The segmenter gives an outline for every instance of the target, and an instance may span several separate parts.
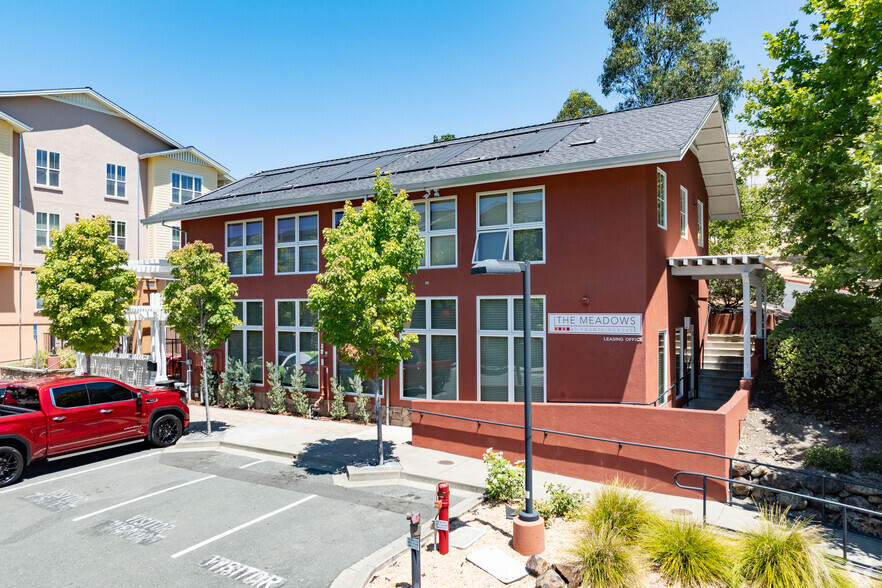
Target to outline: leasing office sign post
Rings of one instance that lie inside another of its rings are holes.
[[[555,334],[561,333],[568,334],[585,334],[623,336],[628,338],[616,340],[639,340],[642,336],[642,314],[636,313],[594,313],[560,314],[548,313],[548,333]]]

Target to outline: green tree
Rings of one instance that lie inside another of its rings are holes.
[[[454,134],[447,133],[439,136],[437,135],[433,135],[433,143],[441,142],[455,139],[456,138]]]
[[[167,258],[172,266],[173,281],[169,282],[163,293],[163,305],[168,314],[168,323],[182,339],[186,347],[199,353],[202,366],[201,388],[206,412],[207,433],[211,435],[211,422],[209,414],[210,400],[208,386],[209,351],[215,348],[228,339],[234,327],[242,323],[235,315],[233,298],[238,292],[237,285],[229,282],[229,269],[219,253],[214,253],[212,244],[196,241],[168,254]]]
[[[367,200],[359,212],[347,200],[342,219],[336,229],[324,229],[325,242],[322,252],[327,264],[325,272],[318,275],[308,292],[308,306],[316,315],[316,329],[321,332],[325,342],[337,346],[341,358],[363,379],[375,381],[379,390],[379,380],[394,376],[401,361],[410,357],[410,345],[416,341],[416,335],[401,335],[405,322],[409,321],[415,304],[412,284],[409,277],[415,274],[424,250],[424,242],[419,233],[419,217],[403,190],[394,195],[390,180],[377,170],[373,199]],[[380,399],[378,395],[375,400],[377,414],[379,463],[383,462]]]
[[[570,91],[569,95],[557,116],[554,120],[555,122],[603,114],[607,111],[600,105],[585,90],[575,89]]]
[[[67,225],[60,230],[51,232],[51,248],[44,248],[45,263],[36,270],[38,297],[43,299],[42,314],[51,320],[50,334],[64,341],[75,350],[86,354],[86,372],[91,371],[90,354],[109,352],[127,331],[125,312],[134,300],[137,281],[135,272],[122,267],[129,259],[129,253],[109,241],[110,225],[105,217],[101,216],[93,220],[85,219]]]
[[[754,132],[743,144],[751,166],[768,169],[767,197],[777,211],[787,253],[801,257],[800,270],[814,275],[816,288],[847,288],[879,295],[882,274],[882,187],[879,176],[882,163],[882,51],[882,0],[809,0],[801,10],[818,22],[811,26],[811,36],[798,32],[796,22],[774,35],[765,34],[767,54],[778,64],[746,84],[748,99],[741,120],[749,124]]]
[[[702,40],[705,24],[718,9],[716,0],[611,0],[605,22],[611,32],[612,46],[603,64],[603,72],[599,79],[604,96],[614,92],[625,96],[616,109],[622,109],[648,105],[705,94],[719,93],[724,116],[727,116],[742,89],[741,66],[731,53],[730,43],[723,39]]]

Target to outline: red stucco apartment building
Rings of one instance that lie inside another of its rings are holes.
[[[744,393],[716,412],[678,409],[689,398],[707,310],[706,282],[676,270],[707,254],[708,220],[740,217],[740,207],[725,127],[716,95],[648,107],[257,173],[152,217],[145,222],[180,221],[187,241],[209,241],[224,255],[239,290],[242,323],[224,348],[224,356],[250,363],[257,393],[265,391],[265,361],[303,365],[314,397],[332,375],[348,380],[348,370],[314,330],[305,302],[307,290],[323,267],[321,231],[334,226],[346,199],[357,205],[371,194],[375,168],[390,172],[394,189],[405,189],[420,212],[426,244],[425,262],[413,279],[418,305],[409,329],[421,337],[412,357],[388,383],[387,403],[397,421],[410,419],[409,408],[518,423],[523,396],[522,277],[471,275],[472,264],[486,258],[532,260],[533,394],[536,425],[606,437],[731,453],[738,438],[729,425],[747,405]],[[518,452],[519,431],[476,427],[474,423],[413,414],[414,442],[477,455],[490,445]],[[621,448],[576,446],[557,437],[547,451],[537,447],[537,464],[569,461],[579,475],[598,475],[611,467],[666,484],[667,471],[609,461],[623,459]]]

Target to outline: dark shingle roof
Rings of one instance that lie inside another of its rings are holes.
[[[371,194],[376,167],[391,173],[395,189],[422,190],[567,171],[677,160],[683,156],[718,103],[717,96],[712,95],[567,121],[555,122],[357,156],[259,172],[179,206],[172,207],[145,220],[147,224],[204,216],[342,200]]]

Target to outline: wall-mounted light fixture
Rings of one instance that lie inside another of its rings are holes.
[[[426,191],[424,195],[423,196],[424,199],[428,199],[431,195],[431,191],[430,189],[426,189]]]
[[[440,197],[439,191],[436,188],[434,191],[434,197],[438,198],[439,197]]]

